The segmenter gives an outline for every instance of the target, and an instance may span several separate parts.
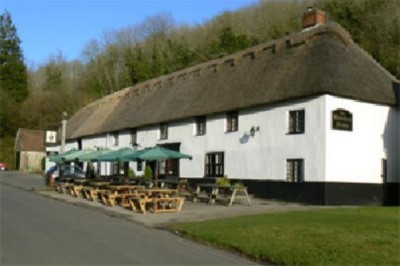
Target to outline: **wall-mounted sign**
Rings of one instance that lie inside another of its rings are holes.
[[[337,130],[352,131],[353,127],[353,124],[352,113],[346,110],[342,109],[337,109],[333,111],[332,112],[332,129]]]
[[[56,143],[57,139],[56,138],[57,132],[55,131],[46,131],[46,137],[45,142],[49,144],[51,143],[53,143],[51,144]]]

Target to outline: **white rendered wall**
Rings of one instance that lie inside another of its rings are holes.
[[[388,169],[388,181],[393,182],[399,182],[399,160],[398,147],[399,135],[398,112],[393,108],[386,106],[372,104],[331,96],[326,96],[326,127],[327,131],[326,144],[326,182],[333,182],[377,183],[383,183],[382,172],[382,159],[387,159]],[[345,109],[353,114],[353,131],[348,131],[332,130],[332,111],[340,108]]]
[[[175,143],[181,143],[180,152],[192,155],[192,160],[180,159],[180,177],[195,178],[204,177],[204,167],[205,155],[210,152],[224,152],[225,156],[224,169],[227,177],[237,179],[253,179],[286,180],[286,159],[304,159],[305,167],[304,171],[305,181],[323,181],[325,172],[325,118],[324,113],[325,97],[319,97],[265,107],[253,108],[239,111],[239,130],[235,132],[225,132],[226,117],[224,113],[207,116],[206,135],[202,136],[195,136],[195,118],[168,123],[168,140],[159,140],[159,125],[154,125],[137,129],[137,142],[141,148],[151,147],[158,144]],[[113,146],[112,134],[82,138],[82,148],[108,147],[114,150],[125,147],[131,147],[129,129],[119,132],[118,146]],[[293,110],[305,110],[305,134],[288,134],[288,112]],[[252,138],[249,131],[252,126],[260,127]],[[102,168],[102,174],[111,172],[107,166],[107,170]],[[136,169],[134,162],[131,166]]]
[[[204,168],[205,154],[212,152],[225,152],[225,173],[229,178],[286,180],[286,159],[304,159],[305,164],[304,175],[306,181],[322,181],[325,171],[325,157],[324,142],[325,116],[323,115],[324,99],[320,97],[277,105],[270,107],[253,108],[239,111],[239,130],[235,132],[225,133],[225,113],[207,116],[206,136],[195,136],[195,119],[188,119],[176,122],[169,122],[168,140],[159,140],[158,126],[137,129],[137,142],[143,147],[150,147],[158,144],[173,143],[181,143],[180,151],[192,155],[193,160],[180,160],[180,173],[181,177],[196,178],[204,177]],[[287,134],[288,128],[288,112],[292,110],[300,110],[305,109],[306,122],[304,134],[293,135]],[[251,126],[256,126],[261,129],[252,138],[249,133]]]
[[[168,140],[159,140],[159,126],[155,125],[137,128],[137,142],[141,148],[151,147],[158,144],[181,143],[180,151],[193,156],[192,160],[180,159],[180,176],[187,178],[204,178],[205,155],[210,152],[225,152],[224,170],[227,177],[237,179],[257,179],[286,181],[286,159],[304,159],[304,176],[306,182],[348,182],[381,183],[381,160],[385,157],[388,161],[388,180],[399,182],[399,119],[399,113],[393,108],[354,101],[331,96],[322,96],[312,98],[255,108],[239,110],[239,130],[235,132],[225,133],[225,113],[216,114],[207,116],[206,136],[195,136],[195,118],[168,122]],[[82,148],[106,147],[116,150],[125,147],[132,147],[129,130],[124,130],[118,133],[118,145],[114,146],[112,133],[82,138]],[[345,109],[353,113],[353,132],[331,130],[332,111],[339,108]],[[305,132],[301,134],[288,135],[288,111],[305,110]],[[102,163],[102,174],[110,174],[110,165]],[[259,131],[252,138],[249,131],[252,126],[259,127]],[[77,142],[67,143],[67,150],[77,147]],[[136,162],[129,165],[136,171]]]

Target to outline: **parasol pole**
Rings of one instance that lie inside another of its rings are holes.
[[[159,164],[157,159],[156,162],[156,180],[155,185],[157,189],[158,187],[158,180],[159,168]]]

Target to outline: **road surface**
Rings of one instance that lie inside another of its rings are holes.
[[[5,265],[25,264],[34,265],[188,265],[249,265],[255,263],[234,254],[196,243],[163,230],[149,228],[139,224],[92,210],[41,196],[33,192],[0,183],[1,246],[0,255],[1,259],[0,264]]]

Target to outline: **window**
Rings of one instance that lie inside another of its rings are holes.
[[[112,136],[112,145],[114,146],[118,146],[119,142],[119,138],[118,133],[113,133]]]
[[[226,132],[233,132],[238,131],[238,113],[237,111],[233,111],[231,112],[227,112],[226,117]]]
[[[137,165],[136,170],[139,171],[143,171],[143,161],[139,159],[137,161]]]
[[[164,140],[168,139],[168,124],[166,123],[160,123],[159,131],[160,133],[160,138],[158,139],[163,140]]]
[[[137,145],[137,132],[136,128],[134,128],[130,130],[130,144],[132,144],[132,145],[136,143]]]
[[[206,116],[199,116],[201,117],[196,117],[196,126],[195,131],[196,129],[195,135],[200,136],[205,135],[206,133]]]
[[[286,180],[289,182],[303,182],[304,180],[304,160],[302,159],[287,159],[286,166]]]
[[[298,110],[294,111],[290,111],[289,114],[289,118],[288,133],[291,134],[300,134],[305,132],[305,111],[303,110]]]
[[[217,152],[213,153],[210,153],[206,154],[205,161],[205,176],[210,177],[219,177],[224,176],[224,153],[222,152]]]

